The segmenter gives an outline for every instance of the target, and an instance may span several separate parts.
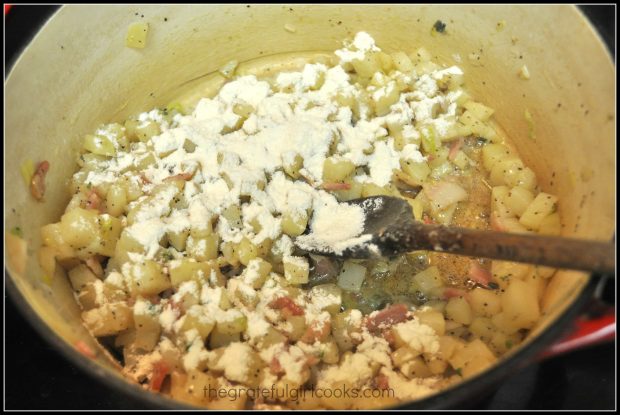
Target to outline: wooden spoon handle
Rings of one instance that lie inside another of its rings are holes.
[[[441,251],[471,256],[537,264],[553,267],[615,274],[615,244],[606,242],[583,240],[568,238],[527,234],[517,234],[478,230],[438,225],[431,225],[413,222],[409,235],[413,235],[406,243],[414,249]]]

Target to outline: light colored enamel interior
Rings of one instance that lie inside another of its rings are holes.
[[[75,168],[74,157],[82,136],[103,122],[120,121],[130,115],[165,104],[174,97],[199,84],[205,76],[233,58],[239,61],[286,52],[333,51],[360,29],[369,32],[385,51],[411,50],[424,45],[439,63],[454,64],[454,54],[460,55],[468,89],[477,100],[494,108],[497,122],[511,138],[527,164],[536,171],[543,190],[558,194],[565,235],[609,241],[614,229],[615,150],[614,67],[599,39],[573,6],[251,6],[64,6],[48,23],[21,56],[6,81],[6,111],[5,228],[20,226],[29,244],[26,275],[9,274],[26,300],[49,326],[71,345],[81,339],[95,348],[95,344],[82,327],[67,282],[58,274],[51,288],[40,282],[41,272],[36,260],[40,226],[58,220],[69,197],[65,185]],[[582,289],[587,275],[575,272],[557,272],[544,299],[545,316],[540,328],[552,323]],[[19,164],[26,159],[51,161],[45,204],[33,202],[20,176]],[[146,20],[150,26],[145,50],[125,48],[124,40],[129,23]],[[431,36],[431,27],[438,18],[447,24],[447,34]],[[530,139],[524,113],[527,108],[533,117],[535,140]],[[532,78],[526,81],[517,76],[518,69],[526,63]],[[101,357],[97,361],[112,369],[113,364]],[[505,19],[505,30],[497,31],[496,24]],[[294,34],[284,29],[285,23],[295,27]]]

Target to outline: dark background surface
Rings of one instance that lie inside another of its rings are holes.
[[[6,297],[5,312],[5,409],[142,409],[142,405],[117,390],[109,388],[88,376],[69,362],[48,344],[21,315],[10,298]],[[616,350],[613,342],[531,365],[517,373],[501,385],[496,393],[475,405],[472,409],[615,409],[616,403]],[[19,52],[34,35],[43,22],[56,10],[57,6],[14,6],[5,18],[5,61],[7,70]],[[580,6],[596,27],[613,55],[615,51],[615,22],[616,10],[614,6]],[[606,284],[604,298],[615,303],[615,288],[613,278]]]

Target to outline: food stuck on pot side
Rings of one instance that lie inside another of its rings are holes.
[[[71,184],[73,196],[59,222],[43,226],[42,266],[53,276],[54,258],[67,270],[87,328],[121,361],[125,375],[148,388],[192,404],[212,408],[371,408],[422,398],[485,370],[521,342],[540,317],[539,301],[553,269],[419,251],[388,260],[338,260],[306,254],[294,246],[317,243],[311,235],[320,233],[322,243],[339,250],[356,241],[365,220],[359,208],[340,203],[358,197],[389,195],[404,198],[410,203],[416,220],[500,231],[560,234],[555,196],[540,192],[535,176],[492,124],[493,111],[465,93],[462,69],[437,65],[424,47],[411,52],[384,53],[367,33],[360,32],[331,58],[308,63],[299,71],[258,76],[240,74],[227,66],[228,80],[214,96],[146,112],[121,124],[107,124],[86,137]]]

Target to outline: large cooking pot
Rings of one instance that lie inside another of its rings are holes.
[[[52,279],[43,277],[37,258],[40,226],[58,220],[69,198],[65,184],[76,167],[72,153],[79,148],[80,138],[101,123],[116,121],[165,103],[193,85],[189,82],[215,70],[232,59],[243,61],[276,53],[302,51],[334,51],[342,40],[361,30],[368,31],[387,52],[426,46],[440,63],[454,63],[454,54],[460,54],[467,88],[474,97],[496,109],[495,118],[518,149],[523,160],[536,171],[542,190],[559,195],[564,235],[608,241],[614,232],[615,147],[614,66],[598,37],[578,10],[571,6],[315,6],[305,5],[283,6],[179,6],[64,6],[51,18],[18,59],[6,80],[5,230],[20,226],[27,247],[11,245],[7,251],[8,287],[15,301],[42,335],[84,371],[143,400],[146,406],[174,407],[180,404],[126,382],[112,359],[84,329],[69,285],[59,269]],[[587,274],[562,270],[554,275],[542,300],[543,318],[522,346],[491,369],[442,393],[407,405],[412,408],[457,406],[496,384],[498,380],[536,357],[561,335],[591,294]],[[20,176],[20,165],[25,159],[50,161],[45,204],[34,202]],[[137,50],[123,46],[128,25],[139,20],[150,23],[147,48]],[[431,35],[431,28],[438,19],[447,24],[446,34]],[[525,63],[532,77],[525,81],[516,74]],[[85,345],[96,351],[95,357],[78,353]],[[526,109],[533,119],[526,121]]]

